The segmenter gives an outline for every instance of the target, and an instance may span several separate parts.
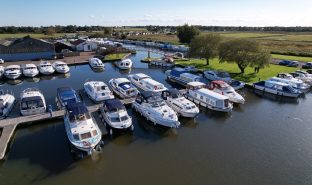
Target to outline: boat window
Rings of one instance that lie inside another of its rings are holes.
[[[200,96],[200,99],[203,100],[203,96]]]
[[[76,140],[80,140],[79,135],[77,134],[73,134],[73,138]]]
[[[43,101],[41,100],[32,100],[28,101],[22,101],[21,106],[21,108],[22,110],[31,109],[37,108],[44,107]]]
[[[125,116],[120,117],[121,122],[122,121],[126,121],[128,118],[129,117],[125,115]]]
[[[113,122],[120,122],[120,121],[119,117],[110,117],[110,120]]]
[[[99,135],[98,134],[97,130],[93,130],[92,132],[93,136]]]
[[[90,132],[88,132],[80,135],[81,139],[82,140],[87,139],[92,137]]]

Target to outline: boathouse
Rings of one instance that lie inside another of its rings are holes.
[[[32,38],[28,36],[22,38],[11,40],[0,40],[0,59],[2,59],[5,61],[12,61],[29,60],[48,59],[52,59],[55,55],[55,48],[53,44],[43,40],[37,39]]]

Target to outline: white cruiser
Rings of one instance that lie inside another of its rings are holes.
[[[96,150],[101,150],[101,146],[103,143],[102,138],[102,134],[99,128],[94,119],[89,112],[85,104],[81,102],[71,103],[66,105],[64,119],[64,123],[67,137],[71,145],[72,149],[75,153],[80,154],[82,159],[84,154],[90,155]]]
[[[234,106],[230,103],[229,98],[221,94],[212,91],[208,89],[207,89],[205,84],[200,82],[190,82],[188,84],[186,96],[188,99],[200,105],[208,108],[215,111],[226,112],[231,112]]]
[[[50,75],[54,73],[55,71],[53,67],[50,62],[46,61],[43,61],[38,65],[38,69],[41,74],[46,75]]]
[[[92,101],[98,102],[103,101],[109,99],[114,99],[114,95],[113,94],[109,88],[104,82],[100,81],[89,81],[84,84],[84,89],[87,94]]]
[[[273,94],[286,97],[291,97],[295,98],[299,97],[302,93],[301,91],[294,89],[291,85],[284,83],[273,81],[268,80],[266,81],[261,81],[253,84],[253,87],[258,90]]]
[[[121,98],[125,99],[128,98],[132,98],[137,96],[139,92],[138,90],[128,79],[124,78],[114,78],[109,81],[109,85],[115,94],[116,94]]]
[[[199,110],[197,106],[192,102],[184,97],[177,89],[170,89],[170,90],[162,92],[162,96],[164,100],[165,98],[166,103],[179,115],[183,116],[184,117],[194,118],[195,117],[199,114]]]
[[[102,119],[102,121],[107,128],[108,128],[110,135],[113,135],[114,130],[121,130],[133,132],[134,131],[134,127],[132,123],[132,118],[129,116],[125,107],[120,100],[116,99],[112,99],[108,100],[105,100],[103,105],[100,109],[100,116]]]
[[[4,93],[2,90],[0,93],[0,119],[4,119],[8,116],[12,109],[14,105],[15,101],[15,97],[12,95],[8,93]]]
[[[144,91],[161,92],[167,90],[167,88],[162,84],[154,80],[149,76],[145,74],[141,73],[137,73],[139,74],[133,74],[128,76],[129,80],[136,86]]]
[[[234,88],[225,82],[223,81],[213,81],[209,84],[208,89],[220,94],[227,96],[232,103],[240,104],[244,104],[245,103],[245,99],[238,93],[234,90]]]
[[[171,70],[167,70],[165,73],[167,77],[170,81],[174,82],[186,87],[189,82],[200,81],[201,81],[202,77],[189,73],[185,68],[179,68],[177,67]]]
[[[39,73],[39,71],[36,65],[34,64],[24,64],[26,65],[22,65],[22,72],[24,76],[29,77],[34,77],[38,75]]]
[[[308,92],[310,89],[310,85],[307,84],[302,82],[302,80],[297,79],[293,78],[289,79],[283,78],[273,77],[268,80],[273,81],[284,83],[290,85],[295,89],[299,90],[304,93]]]
[[[116,60],[115,64],[119,69],[126,70],[131,68],[133,64],[132,60],[130,59],[123,59],[125,60],[117,61]]]
[[[302,73],[294,72],[288,74],[292,75],[294,78],[301,80],[305,83],[309,84],[311,87],[312,83],[312,78]]]
[[[45,99],[43,95],[38,89],[32,88],[28,88],[23,91],[20,96],[21,101],[20,104],[20,110],[22,115],[25,116],[39,114],[46,112],[46,104]]]
[[[21,70],[20,66],[18,65],[11,65],[7,66],[4,70],[4,76],[9,79],[13,79],[14,80],[20,77],[22,73]]]
[[[55,61],[52,66],[53,66],[54,70],[58,73],[64,74],[69,72],[70,70],[67,64],[61,61]]]
[[[154,123],[154,125],[158,124],[163,126],[172,128],[176,128],[180,126],[180,123],[176,114],[175,111],[170,108],[161,97],[159,93],[157,93],[149,91],[144,91],[146,92],[139,93],[136,100],[132,105],[132,107],[148,120],[149,120]]]
[[[89,61],[89,65],[94,69],[104,69],[105,66],[101,60],[97,58],[90,58]]]

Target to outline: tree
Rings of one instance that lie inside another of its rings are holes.
[[[217,34],[208,34],[206,35],[201,35],[197,36],[191,41],[190,46],[190,56],[198,57],[203,58],[206,60],[206,64],[209,65],[209,60],[218,56],[218,47],[221,40],[221,37]]]
[[[105,27],[103,31],[104,33],[104,35],[110,36],[112,34],[113,30],[111,27]]]
[[[190,43],[193,38],[197,35],[199,34],[199,30],[194,26],[190,26],[187,24],[184,25],[177,28],[177,35],[179,39],[180,42],[183,43]]]
[[[241,73],[244,73],[247,66],[257,66],[262,68],[269,64],[271,58],[269,53],[263,50],[260,46],[256,41],[254,41],[243,39],[237,39],[228,41],[225,42],[220,44],[219,51],[219,56],[220,62],[236,63],[240,69]]]
[[[47,35],[54,35],[56,32],[55,28],[51,27],[49,27],[45,29],[44,34]]]

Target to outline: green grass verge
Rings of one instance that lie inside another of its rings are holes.
[[[118,54],[110,54],[106,55],[103,61],[112,61],[121,60],[128,55],[130,54],[128,53],[120,53]]]
[[[191,59],[187,61],[182,61],[176,60],[176,64],[186,65],[184,66],[191,65],[195,66],[198,68],[203,71],[206,70],[220,70],[224,71],[229,72],[232,78],[243,81],[247,83],[251,83],[256,82],[261,80],[265,80],[271,77],[275,76],[279,73],[286,73],[293,72],[299,68],[286,67],[284,66],[275,65],[271,64],[270,66],[263,69],[260,69],[260,72],[256,74],[254,72],[254,68],[248,67],[245,70],[245,74],[240,74],[240,71],[236,64],[230,63],[219,63],[219,59],[214,59],[210,61],[210,65],[208,67],[205,60],[197,59]]]
[[[312,57],[308,57],[292,56],[286,55],[272,54],[272,58],[284,60],[291,60],[295,61],[308,62],[312,62]]]

